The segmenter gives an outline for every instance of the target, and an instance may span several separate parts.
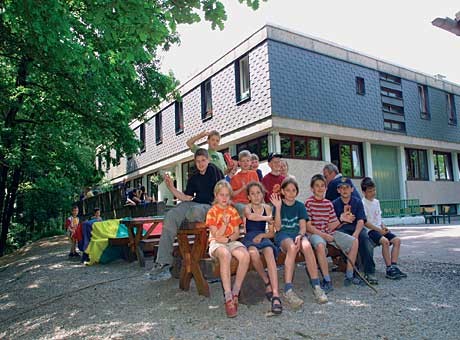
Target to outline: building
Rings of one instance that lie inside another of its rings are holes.
[[[378,184],[378,196],[381,200],[392,199],[419,199],[421,205],[450,205],[455,212],[459,211],[460,195],[459,167],[460,131],[457,115],[460,110],[460,86],[434,77],[380,60],[337,45],[272,25],[266,25],[180,87],[183,101],[164,103],[158,112],[151,112],[147,123],[133,123],[132,127],[145,146],[139,153],[121,161],[119,165],[105,171],[114,184],[126,178],[134,185],[141,183],[151,188],[150,179],[154,173],[167,171],[174,173],[179,190],[183,188],[193,165],[191,152],[187,149],[186,140],[204,130],[216,129],[222,133],[222,148],[234,155],[244,148],[259,154],[263,161],[271,151],[281,152],[288,160],[290,171],[298,180],[301,187],[299,199],[304,200],[309,194],[309,179],[313,174],[321,172],[323,165],[331,161],[339,166],[340,171],[358,182],[364,176],[373,176]],[[170,197],[170,193],[160,184],[159,199]],[[262,171],[267,169],[266,163],[262,162]]]

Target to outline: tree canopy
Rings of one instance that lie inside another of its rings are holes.
[[[159,70],[158,52],[180,42],[176,25],[194,23],[203,19],[210,22],[211,28],[223,29],[226,16],[224,5],[219,0],[92,0],[51,0],[45,1],[23,0],[2,0],[0,4],[0,211],[1,223],[0,256],[4,253],[7,234],[11,220],[20,208],[28,205],[15,205],[18,197],[38,199],[47,194],[62,195],[62,202],[67,204],[74,190],[97,180],[100,175],[94,169],[96,150],[117,150],[120,154],[135,153],[139,145],[129,125],[134,119],[142,119],[147,109],[156,108],[173,94],[177,83],[172,74],[162,74]],[[258,8],[260,0],[237,0],[254,9]]]

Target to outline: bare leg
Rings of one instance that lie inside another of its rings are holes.
[[[251,246],[248,250],[249,250],[250,259],[253,266],[257,272],[264,282],[266,284],[270,281],[264,269],[263,265],[258,249],[255,247]],[[267,258],[265,255],[265,259],[267,260]]]
[[[284,273],[284,279],[285,283],[292,283],[293,275],[295,266],[295,262],[296,256],[299,250],[299,247],[295,244],[293,240],[289,238],[285,238],[281,243],[281,247],[286,253]]]
[[[219,247],[214,251],[213,256],[217,258],[219,262],[220,269],[220,273],[222,285],[224,289],[224,293],[231,294],[231,274],[230,267],[232,256],[230,252],[224,247]]]
[[[355,264],[358,251],[359,243],[358,239],[355,238],[348,254],[350,261],[347,261],[347,266],[346,270],[349,271],[353,271],[353,265]]]
[[[382,247],[382,255],[384,259],[386,266],[390,266],[391,264],[390,254],[390,250],[389,247],[390,243],[387,238],[383,237],[380,239],[380,243]]]
[[[268,276],[269,276],[273,294],[273,296],[278,297],[279,297],[279,293],[278,276],[276,262],[274,256],[273,250],[271,247],[267,247],[262,250],[267,264]]]
[[[239,292],[243,281],[247,272],[249,266],[250,258],[249,254],[245,247],[239,247],[235,249],[234,249],[231,254],[239,261],[234,284],[233,293],[234,295],[238,295]]]
[[[76,251],[76,240],[72,239],[71,244],[71,253],[75,253]]]
[[[307,270],[310,277],[310,279],[317,279],[319,278],[318,273],[317,264],[313,249],[309,241],[304,237],[301,241],[301,249],[303,254],[304,254]]]
[[[397,237],[395,238],[394,238],[389,242],[393,245],[391,253],[391,262],[393,263],[397,263],[400,251],[401,239]]]
[[[323,277],[329,275],[327,259],[326,260],[326,255],[325,246],[323,243],[319,243],[316,249],[315,248],[316,258],[317,260],[321,270]]]

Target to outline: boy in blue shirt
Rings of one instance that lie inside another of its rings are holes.
[[[377,279],[375,276],[375,264],[373,258],[373,247],[370,241],[367,231],[364,227],[366,221],[366,217],[364,207],[362,201],[351,195],[354,189],[352,182],[349,178],[342,177],[336,188],[340,195],[341,196],[333,201],[334,210],[341,224],[336,230],[349,234],[358,239],[359,243],[359,247],[358,251],[362,261],[364,274],[369,283],[374,284],[378,283]]]

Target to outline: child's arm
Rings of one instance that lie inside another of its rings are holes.
[[[268,225],[268,231],[264,233],[261,233],[255,236],[253,240],[254,244],[255,242],[256,244],[261,242],[263,238],[267,238],[269,239],[274,238],[275,235],[274,224],[271,216],[269,221],[267,221]],[[271,214],[272,213],[271,209],[272,208],[267,205],[264,204],[265,209],[267,214]],[[261,216],[264,217],[268,217],[266,216]]]
[[[318,235],[328,242],[332,242],[334,239],[331,235],[323,232],[319,230],[315,227],[312,225],[311,221],[307,221],[306,224],[306,229],[308,233],[314,234]]]
[[[235,241],[239,239],[240,235],[240,230],[239,225],[233,227],[233,231],[232,235],[231,235],[227,238],[231,241]]]
[[[274,207],[275,207],[274,226],[275,231],[279,231],[281,228],[281,210],[282,202],[280,197],[279,194],[273,193],[272,193],[270,197],[270,200]]]
[[[265,216],[251,212],[249,206],[246,206],[244,212],[245,218],[254,221],[263,221],[270,222],[274,219],[273,218],[271,215],[271,208],[267,205],[264,204],[263,207],[264,205],[267,215],[268,216]],[[269,212],[270,210],[270,214]]]
[[[189,148],[192,149],[196,142],[200,139],[204,137],[208,136],[208,132],[206,131],[204,131],[199,134],[192,137],[188,140],[187,141],[186,143]]]
[[[223,227],[219,229],[215,226],[210,226],[210,238],[220,243],[226,243],[228,242],[228,238],[222,235],[221,234],[220,230],[222,229],[225,230],[225,228]]]
[[[364,226],[364,220],[360,219],[360,221],[359,219],[356,225],[355,232],[351,235],[357,239],[359,238],[359,235],[362,230]]]
[[[193,197],[185,194],[175,188],[172,179],[168,176],[170,175],[165,174],[164,177],[164,181],[167,187],[175,197],[181,201],[189,201],[193,200]]]
[[[367,220],[365,224],[364,224],[367,228],[378,232],[383,235],[384,235],[383,230],[383,228],[382,229],[372,224],[372,223],[368,221]],[[383,226],[383,224],[381,225]]]

